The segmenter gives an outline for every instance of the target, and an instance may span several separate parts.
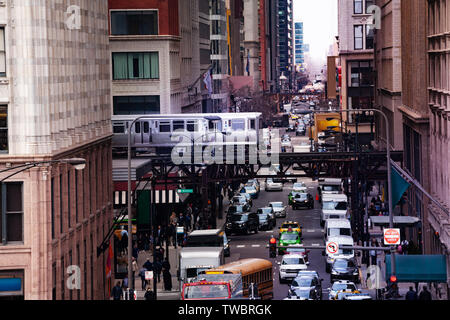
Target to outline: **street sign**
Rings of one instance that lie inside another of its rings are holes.
[[[183,234],[184,232],[184,227],[177,227],[176,229],[176,233],[179,234]]]
[[[177,193],[182,193],[180,194],[187,193],[193,193],[193,189],[177,189]]]
[[[153,278],[153,271],[145,271],[145,280],[152,280]]]
[[[327,253],[332,254],[336,254],[338,252],[339,248],[339,247],[338,243],[329,241],[331,242],[329,242],[326,243],[326,247]]]
[[[398,228],[384,228],[383,230],[384,240],[384,244],[387,245],[396,245],[400,244],[400,229]]]

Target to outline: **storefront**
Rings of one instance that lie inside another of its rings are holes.
[[[24,270],[4,270],[0,272],[0,300],[24,300]]]

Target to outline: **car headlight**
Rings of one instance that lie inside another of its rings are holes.
[[[357,271],[353,272],[353,275],[359,275],[359,273],[360,272]]]
[[[332,269],[331,274],[336,275],[338,275],[338,272],[334,270],[333,271]]]

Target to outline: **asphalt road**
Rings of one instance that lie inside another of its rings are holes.
[[[280,255],[275,258],[269,258],[268,242],[272,235],[278,238],[278,229],[284,221],[290,220],[299,222],[303,228],[303,244],[315,246],[324,244],[322,227],[320,225],[320,204],[316,200],[314,209],[305,209],[293,210],[291,206],[288,206],[286,218],[277,218],[277,223],[276,227],[268,231],[260,231],[256,234],[244,235],[231,235],[231,256],[225,260],[228,262],[248,258],[261,258],[271,260],[274,266],[273,270],[274,286],[274,299],[280,300],[286,297],[288,293],[289,284],[280,284],[278,276],[278,266],[277,262],[282,260]],[[264,181],[260,180],[261,190],[258,198],[253,200],[252,212],[258,208],[267,206],[270,201],[282,201],[284,205],[288,205],[288,195],[292,188],[292,183],[285,183],[283,187],[283,191],[264,191]],[[330,281],[329,274],[325,272],[325,258],[322,254],[322,250],[318,249],[312,249],[309,253],[309,263],[308,270],[316,270],[323,279],[322,285],[323,289],[323,298],[328,300],[328,292],[326,289],[331,286]],[[318,184],[308,178],[298,178],[298,182],[302,181],[306,184],[310,193],[315,199]],[[296,137],[291,132],[292,142],[293,146],[304,141],[309,142],[307,137]],[[284,130],[280,130],[280,137],[284,132]],[[290,168],[290,172],[298,173]]]

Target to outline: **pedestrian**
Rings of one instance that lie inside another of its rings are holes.
[[[147,300],[154,300],[154,292],[149,288],[148,287],[144,295],[144,299]]]
[[[414,291],[412,286],[410,286],[409,289],[410,290],[406,293],[405,300],[418,300],[418,297],[416,292]]]
[[[408,254],[408,246],[409,244],[407,240],[406,239],[401,242],[402,249],[402,253],[404,254]]]
[[[161,247],[157,249],[155,253],[155,259],[160,260],[158,261],[162,261],[164,256],[164,249]]]
[[[185,226],[187,231],[190,231],[191,227],[192,215],[190,212],[187,212],[185,218]]]
[[[162,269],[162,265],[159,259],[157,259],[153,264],[153,268],[155,273],[154,276],[154,281],[160,282],[160,277]]]
[[[403,251],[402,245],[400,243],[397,247],[397,253],[401,255]]]
[[[418,301],[419,300],[432,300],[432,298],[431,293],[427,290],[427,286],[423,286],[423,288],[420,294],[419,295]]]
[[[120,240],[121,246],[121,254],[127,254],[128,252],[128,234],[127,229],[126,231],[122,225],[121,236],[121,242]]]
[[[135,278],[138,271],[138,267],[136,259],[133,256],[132,261],[132,287],[135,288]]]
[[[122,286],[122,288],[125,292],[128,287],[128,280],[129,280],[127,276],[123,279]]]
[[[165,269],[170,270],[171,267],[167,257],[166,257],[162,263],[162,268]]]
[[[153,270],[153,266],[149,259],[147,259],[143,266],[143,269],[144,267],[147,271],[151,271]]]
[[[154,239],[152,235],[153,234],[150,234],[148,239],[149,243],[149,249],[151,253],[153,253],[154,247]]]
[[[184,213],[180,213],[180,215],[178,221],[178,226],[180,226],[184,227],[185,223],[185,218],[183,214]]]
[[[169,270],[168,269],[164,269],[163,271],[163,275],[164,289],[167,291],[171,291],[172,289],[172,277]]]
[[[134,246],[132,252],[132,257],[136,260],[138,259],[139,251],[139,250],[136,243],[135,245],[134,243]]]
[[[147,270],[148,269],[144,268],[144,267],[140,269],[139,274],[139,275],[141,279],[141,286],[142,290],[145,290],[147,286],[148,283],[146,279],[145,278],[145,273]]]
[[[178,221],[178,219],[175,212],[172,212],[172,215],[170,217],[170,224],[176,226]]]
[[[370,259],[371,262],[369,263],[372,265],[377,265],[377,254],[376,250],[373,249],[369,251]],[[373,247],[377,247],[378,246],[378,242],[374,239],[372,241],[372,245]]]
[[[121,300],[123,293],[123,292],[120,281],[118,281],[115,286],[114,286],[112,290],[112,294],[113,300]]]

